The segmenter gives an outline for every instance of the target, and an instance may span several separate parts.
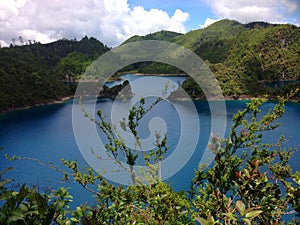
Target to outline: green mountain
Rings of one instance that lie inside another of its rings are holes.
[[[189,32],[182,36],[175,39],[175,43],[182,45],[190,49],[202,57],[206,59],[210,58],[213,61],[221,61],[214,58],[214,56],[217,54],[210,50],[218,48],[218,52],[226,50],[228,47],[229,42],[246,29],[243,25],[235,21],[230,20],[222,20],[215,23],[203,29],[196,30]],[[209,50],[208,52],[205,51]],[[219,48],[222,47],[222,49]]]
[[[300,28],[294,25],[286,24],[271,24],[263,22],[255,22],[244,24],[230,20],[221,20],[203,29],[191,31],[183,35],[176,32],[162,31],[142,36],[133,36],[122,44],[142,40],[159,40],[173,42],[191,49],[205,61],[216,76],[225,95],[235,97],[243,95],[259,96],[265,94],[274,95],[282,95],[299,86],[300,74]],[[88,66],[102,54],[110,50],[107,46],[94,38],[83,37],[81,41],[63,39],[48,44],[32,43],[25,45],[0,48],[0,111],[57,100],[74,93],[75,86],[64,85],[62,81],[71,81],[78,80]],[[143,62],[127,66],[118,72],[132,72],[150,74],[178,74],[183,72],[178,69],[166,64],[151,62]],[[193,98],[204,98],[202,92],[195,82],[190,77],[181,85]]]
[[[84,72],[86,67],[94,60],[102,54],[110,49],[94,38],[90,38],[84,37],[81,41],[63,39],[47,44],[34,43],[34,44],[19,46],[12,46],[5,48],[0,48],[0,112],[20,107],[48,102],[54,100],[58,100],[65,96],[72,95],[72,91],[69,86],[64,85],[61,81],[76,79]]]
[[[133,73],[154,74],[174,74],[183,73],[182,71],[169,65],[161,63],[153,62],[140,62],[126,67],[119,71],[121,73],[126,73],[130,72]],[[184,35],[179,33],[168,31],[163,30],[158,32],[153,33],[143,36],[136,35],[130,38],[121,44],[122,45],[132,42],[140,41],[153,40],[172,42],[173,42],[179,37],[183,36]]]
[[[126,67],[119,71],[121,73],[126,73],[130,72],[133,73],[154,74],[174,74],[183,73],[180,70],[169,65],[161,63],[153,62],[140,62]],[[121,44],[122,45],[132,42],[140,41],[153,40],[172,42],[174,42],[176,38],[177,38],[184,35],[179,33],[168,31],[163,30],[158,32],[153,33],[143,36],[136,35],[130,38]]]
[[[136,35],[130,38],[124,42],[123,41],[122,45],[128,43],[136,41],[151,40],[155,40],[164,41],[173,42],[175,38],[182,36],[182,34],[174,32],[162,30],[162,31],[157,32],[143,36]]]
[[[287,83],[300,79],[300,28],[294,25],[286,24],[271,24],[263,22],[254,22],[246,24],[242,24],[236,21],[226,19],[217,22],[203,29],[196,30],[175,37],[170,41],[184,46],[190,49],[205,60],[217,78],[225,95],[253,95],[261,95],[266,93],[270,95],[284,94],[297,86],[296,82]],[[182,86],[191,92],[187,92],[195,97],[203,98],[201,90],[195,91],[199,88],[190,78]],[[141,65],[134,66],[137,72],[149,71],[148,68],[155,67],[154,64]],[[286,82],[288,85],[280,86],[276,86],[276,82]],[[170,68],[169,72],[173,73],[174,69]],[[130,39],[125,42],[133,41],[135,39]],[[163,73],[167,73],[164,69]],[[161,73],[157,71],[154,73]]]
[[[273,85],[266,85],[266,83],[279,83],[285,81],[300,80],[300,28],[290,24],[280,25],[274,25],[260,22],[243,25],[233,21],[224,20],[216,23],[199,32],[198,42],[191,38],[187,44],[191,49],[203,59],[207,60],[210,67],[218,79],[225,95],[261,95],[266,93],[270,95],[286,94],[292,88],[296,85],[286,85],[279,88]],[[185,35],[195,37],[192,32]],[[181,39],[176,40],[180,44]],[[208,38],[204,39],[203,36]]]

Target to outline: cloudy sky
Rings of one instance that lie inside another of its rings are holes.
[[[133,35],[143,35],[161,30],[167,30],[185,33],[191,30],[201,28],[207,26],[217,20],[225,18],[236,20],[243,23],[253,21],[265,21],[275,23],[292,23],[298,25],[300,24],[300,19],[299,0],[164,0],[55,0],[0,0],[0,42],[2,46],[9,45],[14,38],[16,44],[18,44],[20,35],[26,43],[33,40],[45,43],[63,38],[71,39],[75,38],[80,40],[85,35],[95,37],[110,47],[114,47]]]

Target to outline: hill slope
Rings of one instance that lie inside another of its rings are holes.
[[[173,42],[182,45],[190,49],[206,61],[218,79],[225,95],[260,95],[266,93],[272,95],[283,94],[289,91],[289,87],[276,88],[276,86],[269,86],[265,83],[270,83],[295,80],[300,80],[300,28],[294,25],[284,24],[271,24],[263,22],[254,22],[246,24],[242,24],[236,21],[226,19],[217,22],[203,29],[196,30],[189,32],[184,35],[179,35],[170,40]],[[189,79],[182,85],[187,89],[197,85]],[[134,68],[141,73],[150,66],[148,64],[140,69],[139,65]],[[201,91],[197,92],[192,88],[191,93],[199,93],[197,97],[201,96]],[[127,42],[132,41],[130,38]],[[151,67],[155,67],[152,63]],[[170,69],[171,74],[173,69]]]
[[[174,41],[175,38],[182,36],[182,34],[174,32],[162,30],[162,31],[157,32],[143,36],[136,35],[130,38],[121,44],[125,44],[130,42],[146,40],[155,40],[166,41],[170,42]]]
[[[65,79],[74,79],[81,75],[88,64],[110,49],[96,39],[84,37],[81,41],[69,40],[59,40],[55,42],[47,44],[36,43],[22,46],[12,46],[8,48],[0,48],[0,112],[20,107],[42,103],[58,99],[72,94],[68,86],[63,85],[61,81]]]
[[[249,95],[253,96],[265,94],[275,95],[288,93],[291,89],[299,86],[295,81],[287,85],[278,85],[278,82],[286,82],[300,80],[300,28],[294,25],[284,24],[284,25],[255,22],[244,24],[230,20],[222,20],[211,25],[206,28],[192,31],[183,35],[175,32],[162,31],[144,36],[133,36],[122,44],[140,40],[160,40],[172,42],[185,46],[193,51],[206,61],[217,78],[225,95],[230,96]],[[0,111],[46,102],[64,97],[72,94],[70,87],[63,85],[62,81],[78,80],[89,64],[102,54],[111,49],[94,38],[84,37],[81,41],[63,39],[47,44],[34,43],[29,45],[17,46],[12,46],[8,48],[0,48]],[[160,63],[143,62],[126,67],[121,72],[134,72],[158,74],[174,73],[183,73],[179,69]],[[202,93],[192,79],[187,79],[182,86],[191,95],[196,98],[203,98]]]

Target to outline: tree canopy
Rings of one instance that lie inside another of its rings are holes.
[[[102,54],[110,49],[94,38],[83,37],[81,41],[63,39],[48,44],[32,43],[25,45],[0,48],[0,111],[38,104],[60,99],[63,97],[73,95],[73,93],[68,86],[65,85],[61,82],[70,79],[74,80],[78,79],[85,70],[87,66]]]

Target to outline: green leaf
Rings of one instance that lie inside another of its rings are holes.
[[[198,222],[202,225],[208,225],[208,221],[205,219],[201,217],[197,217],[195,218],[197,222]]]
[[[1,181],[0,182],[0,187],[4,187],[3,186],[11,181],[10,179],[6,179]]]
[[[24,220],[24,215],[21,209],[15,209],[17,210],[13,211],[12,216],[10,216],[8,222],[11,223],[9,222],[14,222],[20,220]]]
[[[23,202],[22,204],[21,202],[20,207],[22,210],[23,211],[27,211],[28,209],[28,208]]]
[[[294,173],[296,174],[293,175],[293,179],[299,186],[300,184],[300,172],[298,171]]]
[[[260,215],[263,211],[259,210],[255,210],[257,211],[252,211],[246,214],[246,218],[252,219]]]
[[[250,179],[250,175],[248,170],[246,169],[244,169],[245,174],[248,179]]]
[[[46,209],[47,205],[47,199],[45,198],[40,194],[39,193],[35,193],[34,197],[36,200],[39,210],[41,210],[41,211]]]
[[[5,170],[0,171],[0,176],[10,170],[11,170],[15,169],[13,167],[9,167],[7,168],[3,169]]]
[[[16,200],[19,202],[20,202],[26,197],[28,193],[28,189],[26,187],[24,183],[20,189],[19,194],[18,192]]]
[[[8,221],[11,222],[15,222],[19,220],[23,220],[23,219],[22,215],[14,215],[10,217]]]
[[[234,221],[238,221],[237,220],[236,216],[232,213],[223,213],[223,215],[224,215],[230,219]]]
[[[238,200],[236,203],[236,207],[239,212],[241,215],[242,217],[245,213],[245,205],[242,201]]]

